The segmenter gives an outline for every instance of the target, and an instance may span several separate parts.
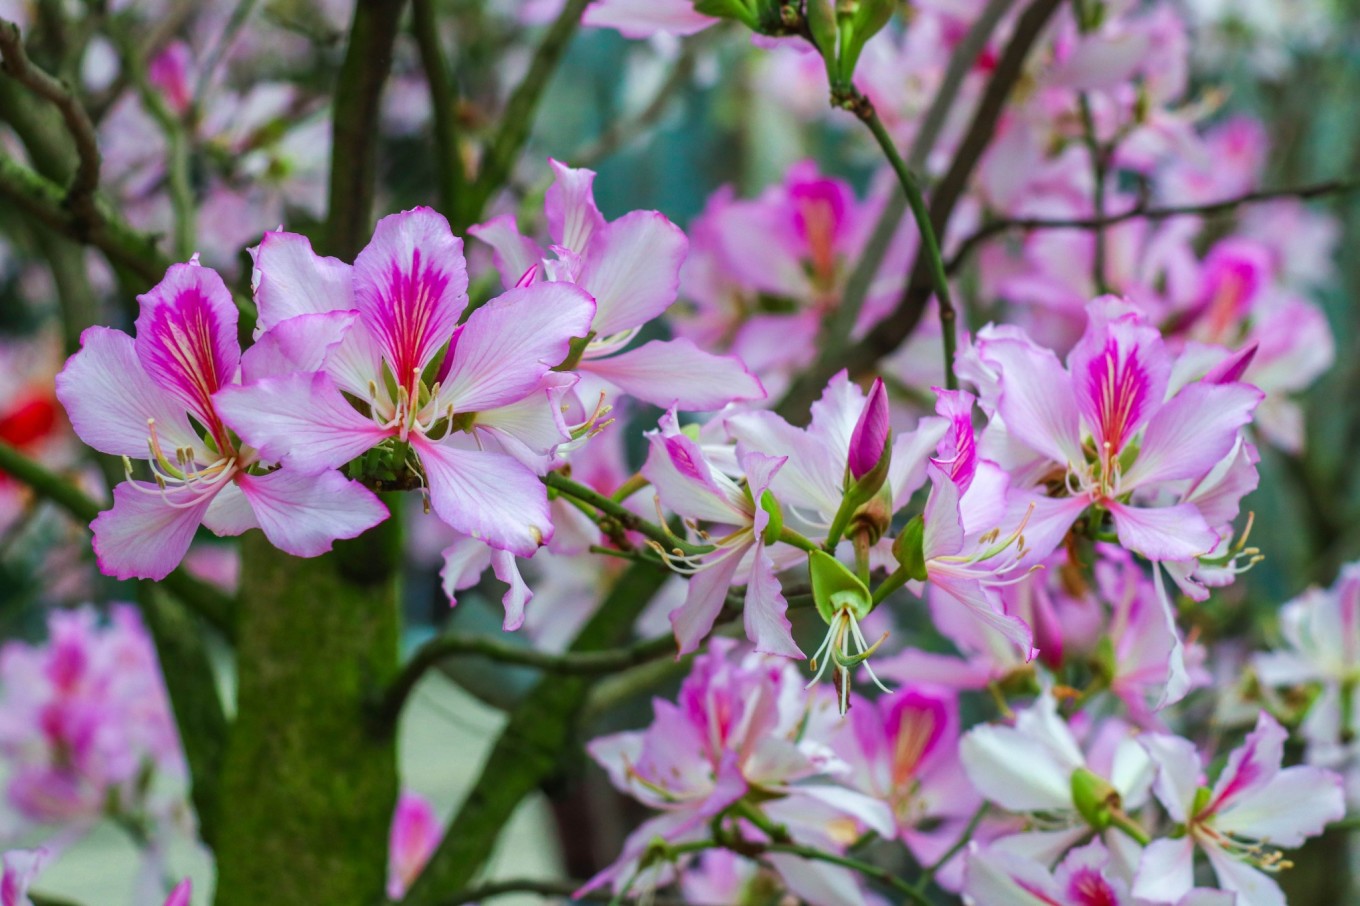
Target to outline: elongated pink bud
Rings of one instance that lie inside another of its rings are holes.
[[[849,449],[848,464],[852,479],[858,480],[875,468],[883,454],[890,427],[887,395],[882,379],[876,379],[852,434]]]
[[[1259,346],[1258,342],[1252,344],[1229,356],[1209,371],[1203,379],[1205,383],[1216,384],[1234,383],[1240,381],[1243,375],[1254,359]]]

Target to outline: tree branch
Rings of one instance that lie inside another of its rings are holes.
[[[668,553],[677,551],[682,555],[697,555],[711,552],[714,548],[710,545],[694,545],[674,535],[663,527],[642,518],[612,499],[572,480],[559,472],[550,472],[542,478],[548,488],[592,506],[618,523],[625,529],[641,533],[659,545]]]
[[[563,751],[572,739],[577,715],[589,692],[591,682],[583,677],[548,676],[538,682],[511,713],[505,728],[485,762],[480,776],[447,829],[444,838],[402,902],[402,906],[438,906],[446,900],[447,892],[462,889],[472,880],[494,848],[497,837],[523,798],[561,768]],[[617,644],[667,577],[665,573],[646,565],[633,564],[623,573],[571,646],[571,653],[595,651]]]
[[[417,43],[430,95],[433,139],[436,153],[435,169],[438,188],[439,208],[447,216],[453,215],[465,186],[465,174],[457,137],[457,97],[440,42],[437,20],[432,0],[412,0],[412,30]]]
[[[0,440],[0,471],[30,488],[39,496],[57,505],[78,521],[88,523],[100,513],[100,505],[63,477],[52,472],[6,443]],[[170,574],[161,583],[165,588],[198,613],[228,638],[232,638],[234,626],[234,602],[226,594],[188,573],[181,567]]]
[[[956,47],[930,107],[921,122],[907,157],[907,166],[914,173],[922,170],[937,141],[964,81],[1001,19],[1015,0],[991,0]],[[868,242],[860,254],[847,280],[840,303],[827,321],[819,348],[826,350],[840,350],[848,343],[871,285],[907,208],[906,193],[892,193],[886,202]],[[775,409],[786,418],[803,413],[823,387],[807,386],[797,380]]]
[[[1228,212],[1244,205],[1289,198],[1305,200],[1360,190],[1360,180],[1331,180],[1302,186],[1253,191],[1229,198],[1207,203],[1154,207],[1143,201],[1124,211],[1100,217],[1070,218],[1022,218],[994,220],[984,225],[963,240],[945,266],[949,273],[956,273],[981,243],[1002,233],[1014,230],[1028,231],[1058,229],[1099,229],[1134,219],[1161,220],[1179,216],[1205,216]]]
[[[384,694],[380,705],[379,716],[386,726],[393,726],[405,702],[422,677],[443,660],[460,655],[480,656],[505,664],[529,667],[560,675],[589,676],[615,672],[661,658],[675,650],[676,642],[672,634],[651,638],[623,648],[554,654],[501,641],[490,636],[448,633],[432,639],[419,648]]]
[[[897,149],[895,143],[883,124],[871,101],[856,89],[851,88],[843,102],[870,130],[892,167],[906,196],[921,238],[921,247],[918,253],[918,262],[924,258],[928,265],[933,291],[938,302],[942,333],[945,380],[946,389],[957,390],[958,384],[954,369],[954,360],[957,343],[957,314],[950,292],[942,254],[932,218],[915,177]]]
[[[0,19],[0,70],[57,108],[73,141],[78,157],[77,167],[65,192],[63,204],[73,213],[76,225],[84,229],[92,229],[99,216],[94,201],[94,194],[99,184],[101,161],[95,130],[87,112],[66,85],[31,62],[26,53],[18,27],[11,21]]]
[[[346,55],[339,74],[333,102],[333,133],[325,253],[347,261],[352,260],[368,237],[376,181],[378,124],[382,91],[392,66],[392,50],[404,4],[403,0],[357,0]]]
[[[590,0],[567,0],[558,16],[549,28],[535,52],[527,72],[509,99],[501,117],[501,126],[485,151],[475,183],[465,194],[455,221],[455,230],[459,231],[478,221],[487,202],[508,177],[518,155],[529,135],[536,110],[566,49],[578,27],[583,13]]]

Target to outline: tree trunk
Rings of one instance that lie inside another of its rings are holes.
[[[217,906],[258,906],[265,903],[313,903],[328,906],[371,906],[384,898],[388,833],[398,789],[395,738],[375,730],[369,709],[375,694],[398,669],[399,614],[395,575],[399,531],[395,517],[357,541],[337,543],[335,552],[312,560],[295,559],[275,549],[256,531],[243,538],[242,586],[237,637],[237,712],[227,749],[220,789]]]

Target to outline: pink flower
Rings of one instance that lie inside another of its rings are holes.
[[[657,838],[674,845],[706,838],[712,821],[721,819],[749,792],[758,792],[758,807],[796,839],[835,850],[829,830],[847,821],[891,836],[894,827],[886,805],[825,779],[828,773],[845,769],[818,736],[831,710],[825,696],[807,700],[795,668],[786,661],[756,655],[734,658],[735,645],[728,640],[714,640],[707,653],[697,658],[676,703],[654,700],[655,720],[646,730],[620,733],[594,740],[586,748],[618,789],[662,814],[643,823],[630,835],[618,860],[587,883],[581,893],[612,881],[616,890],[635,876],[642,859]],[[802,889],[817,878],[823,889],[850,890],[854,900],[814,897],[809,901],[821,904],[858,901],[858,887],[844,869],[826,868],[771,853],[770,860],[792,888]],[[671,866],[654,863],[648,867],[657,882],[670,878]],[[759,833],[743,823],[742,833]]]
[[[427,863],[442,838],[443,829],[432,805],[421,796],[409,791],[403,791],[399,798],[391,827],[389,849],[388,897],[393,900],[399,900]]]
[[[1345,565],[1332,589],[1311,588],[1282,607],[1279,621],[1284,644],[1277,650],[1256,655],[1255,668],[1260,681],[1268,687],[1295,687],[1318,684],[1322,691],[1309,706],[1301,730],[1308,743],[1308,760],[1315,764],[1344,764],[1352,759],[1355,745],[1348,740],[1347,727],[1355,726],[1355,707],[1348,690],[1360,665],[1360,563]]]
[[[336,538],[352,538],[386,518],[387,510],[370,491],[330,470],[307,476],[290,469],[268,470],[258,452],[233,438],[218,409],[218,394],[229,389],[244,361],[236,338],[237,312],[227,288],[215,271],[192,264],[173,265],[159,285],[142,297],[135,339],[115,330],[92,326],[82,336],[82,346],[57,377],[57,393],[80,439],[104,454],[148,460],[153,481],[129,479],[114,488],[114,506],[93,521],[94,546],[102,571],[119,578],[163,579],[183,558],[200,523],[220,535],[236,535],[258,526],[277,547],[298,556],[315,556],[329,550]]]
[[[596,310],[588,338],[574,367],[586,382],[578,391],[587,396],[597,383],[659,406],[691,410],[714,410],[736,400],[764,399],[764,388],[736,359],[703,352],[688,339],[656,340],[628,349],[642,327],[662,314],[674,302],[688,245],[684,233],[657,211],[633,211],[613,221],[605,221],[593,199],[594,172],[550,162],[557,179],[545,198],[545,211],[551,235],[553,258],[532,240],[519,234],[512,215],[504,215],[468,231],[493,247],[506,288],[529,285],[542,280],[567,282],[582,287],[596,300]]]
[[[467,304],[467,276],[461,240],[453,236],[445,219],[427,207],[384,217],[352,267],[313,254],[305,237],[284,233],[267,233],[257,253],[257,297],[263,334],[256,347],[272,342],[278,355],[302,365],[291,373],[251,380],[220,395],[222,415],[247,443],[303,475],[325,474],[380,445],[394,471],[404,476],[416,468],[438,518],[461,532],[527,558],[552,534],[546,491],[535,473],[558,444],[570,439],[556,402],[569,378],[550,370],[566,358],[573,338],[587,335],[595,304],[581,289],[557,282],[510,290],[457,323]]]
[[[769,489],[788,459],[745,450],[734,454],[745,486],[714,466],[703,448],[680,429],[673,409],[660,421],[660,430],[648,434],[651,449],[641,472],[655,488],[658,501],[687,520],[699,520],[711,526],[701,535],[715,550],[695,557],[680,557],[661,551],[673,568],[691,575],[685,603],[670,615],[681,654],[694,651],[709,632],[726,599],[728,589],[744,576],[746,587],[743,611],[747,634],[760,651],[795,658],[804,657],[792,636],[772,546],[779,536],[770,532],[772,513],[779,513],[779,504]],[[789,548],[788,555],[799,559],[802,555]]]
[[[46,861],[49,854],[43,848],[34,850],[9,850],[2,855],[3,873],[0,877],[0,906],[32,906],[32,902],[28,895],[28,889]]]
[[[832,747],[848,766],[846,782],[891,806],[898,834],[920,864],[934,864],[958,839],[981,800],[968,781],[958,757],[959,725],[957,696],[943,688],[917,684],[871,701],[857,698],[833,738]],[[957,875],[958,864],[949,864],[941,881]]]
[[[967,880],[963,891],[964,901],[972,906],[986,906],[1005,903],[1009,906],[1146,906],[1147,901],[1129,895],[1127,880],[1123,878],[1105,846],[1097,839],[1086,845],[1072,850],[1052,872],[1040,861],[998,848],[985,848],[972,843],[967,854]],[[1176,906],[1235,906],[1237,900],[1231,892],[1195,889],[1176,901]]]
[[[1133,887],[1134,894],[1155,903],[1174,903],[1192,887],[1194,854],[1197,847],[1207,856],[1223,888],[1236,893],[1238,906],[1284,906],[1284,895],[1270,875],[1286,866],[1278,848],[1292,849],[1324,831],[1328,823],[1339,819],[1346,813],[1341,781],[1335,773],[1312,767],[1281,768],[1287,732],[1263,711],[1252,733],[1232,753],[1213,787],[1205,787],[1200,753],[1192,743],[1179,737],[1148,735],[1141,740],[1158,769],[1154,792],[1172,820],[1187,828],[1183,837],[1153,841],[1144,852]]]
[[[1056,701],[1047,691],[1029,708],[1019,713],[1013,725],[978,725],[964,734],[960,744],[960,758],[969,779],[982,797],[1012,812],[1040,817],[1027,823],[1024,831],[1007,836],[991,844],[1050,863],[1094,831],[1101,831],[1123,865],[1135,864],[1142,831],[1125,810],[1139,808],[1147,801],[1154,768],[1146,753],[1119,721],[1109,721],[1091,736],[1089,751],[1084,753],[1075,734],[1058,713]],[[1083,799],[1082,789],[1097,795]]]
[[[168,820],[184,806],[175,786],[183,781],[185,768],[176,729],[151,642],[134,608],[116,605],[108,625],[101,625],[92,607],[53,613],[49,620],[50,641],[41,647],[10,641],[0,651],[0,749],[10,778],[7,794],[10,805],[29,822],[88,826],[107,812],[152,820]]]
[[[1243,384],[1194,382],[1178,389],[1171,384],[1173,361],[1157,331],[1122,303],[1107,297],[1091,304],[1088,330],[1063,367],[1052,352],[1037,346],[1022,335],[997,336],[979,343],[981,359],[998,372],[1000,393],[996,410],[1005,430],[1011,461],[1001,464],[1044,481],[1050,475],[1063,481],[1064,496],[1032,495],[1036,509],[1027,531],[1035,548],[1046,551],[1060,542],[1075,519],[1094,505],[1109,513],[1121,544],[1153,561],[1188,561],[1210,553],[1220,540],[1199,507],[1189,501],[1156,506],[1166,496],[1179,497],[1206,477],[1236,449],[1241,432],[1263,394]]]

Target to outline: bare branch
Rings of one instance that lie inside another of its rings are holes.
[[[93,196],[99,185],[101,161],[95,130],[88,114],[66,84],[35,65],[27,56],[18,27],[11,21],[0,19],[0,70],[57,108],[74,143],[78,156],[78,165],[65,194],[64,203],[76,217],[75,226],[82,231],[92,230],[99,219]]]
[[[1360,190],[1360,182],[1349,180],[1332,180],[1294,187],[1254,191],[1218,201],[1206,203],[1153,207],[1144,199],[1125,211],[1100,217],[1072,218],[1021,218],[992,220],[964,239],[945,266],[951,275],[960,269],[974,250],[983,242],[998,235],[1012,230],[1027,231],[1062,229],[1097,230],[1134,219],[1162,220],[1180,216],[1208,216],[1227,212],[1245,205],[1284,199],[1305,200]]]

